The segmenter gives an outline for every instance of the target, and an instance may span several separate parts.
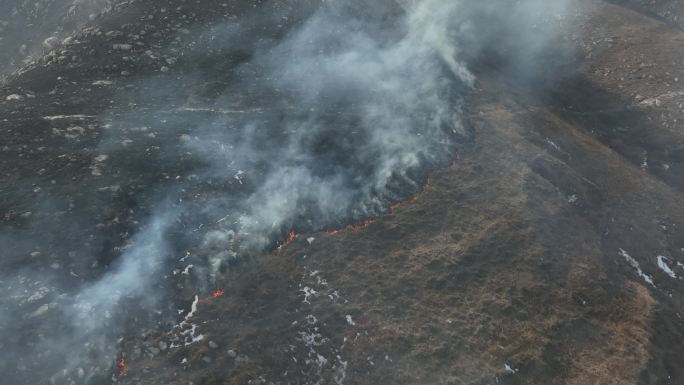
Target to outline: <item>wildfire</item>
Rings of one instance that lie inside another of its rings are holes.
[[[212,299],[216,299],[224,295],[225,292],[224,289],[216,289],[211,292],[211,297]]]
[[[281,244],[277,249],[275,254],[279,254],[282,249],[286,247],[292,242],[295,240],[296,236],[294,229],[291,229],[288,233],[287,237],[283,244]]]
[[[363,229],[371,225],[377,221],[375,220],[369,219],[365,219],[362,223],[358,224],[351,224],[347,225],[344,229],[335,229],[327,230],[326,233],[330,235],[336,235],[340,233],[344,230],[346,229],[346,230],[354,232],[358,232]]]
[[[456,169],[460,160],[460,153],[457,148],[455,153],[455,157],[451,164],[451,168]]]
[[[119,377],[127,375],[128,369],[124,358],[122,358],[118,360],[117,359],[116,363],[119,369]]]
[[[427,191],[429,190],[430,186],[430,180],[431,179],[427,178],[425,183],[423,186],[422,190],[414,195],[411,199],[410,202],[412,203],[416,203],[421,196]]]
[[[362,223],[355,225],[347,225],[347,230],[349,230],[353,232],[357,232],[367,227],[376,222],[376,220],[367,219],[362,222]]]

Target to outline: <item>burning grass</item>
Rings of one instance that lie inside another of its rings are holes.
[[[216,289],[212,291],[210,297],[212,299],[216,299],[222,297],[225,293],[224,289]]]
[[[128,372],[128,368],[126,363],[125,358],[122,358],[118,360],[117,359],[116,363],[119,370],[119,377],[121,377],[125,376]]]

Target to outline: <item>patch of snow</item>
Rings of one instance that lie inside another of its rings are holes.
[[[345,318],[348,324],[353,326],[354,325],[356,324],[354,322],[351,315],[346,315]]]
[[[316,324],[318,321],[318,319],[313,315],[307,315],[305,318],[305,319],[307,322],[307,324],[312,325]]]
[[[306,239],[309,244],[312,244],[315,239],[314,237],[310,237]]]
[[[59,115],[47,116],[41,117],[45,120],[52,121],[57,120],[72,119],[76,120],[76,119],[80,120],[87,119],[95,118],[95,116],[78,114],[74,114],[76,115]]]
[[[568,203],[573,204],[577,202],[578,200],[578,196],[575,194],[571,194],[573,195],[568,196]]]
[[[187,321],[192,317],[193,317],[197,310],[197,305],[199,301],[199,296],[196,295],[191,305],[191,309],[188,313],[184,318],[184,319],[180,324],[181,327],[187,324]]]
[[[19,101],[23,99],[24,98],[20,95],[16,94],[12,94],[6,97],[6,101]]]
[[[334,380],[337,385],[343,385],[344,381],[346,377],[346,370],[348,365],[348,361],[343,361],[341,357],[338,355],[336,356],[338,365],[336,367],[336,372],[333,377]]]
[[[504,369],[507,373],[515,373],[519,370],[513,368],[506,363],[505,362]]]
[[[661,255],[660,255],[658,256],[657,257],[657,264],[659,268],[672,278],[675,279],[677,278],[676,275],[666,262],[667,258]]]
[[[640,267],[639,263],[633,258],[624,250],[623,249],[619,249],[619,253],[636,271],[639,276],[646,282],[655,287],[652,277],[651,277],[644,273]]]
[[[645,152],[643,156],[642,162],[641,162],[640,166],[642,170],[646,170],[648,167],[648,153]]]
[[[304,293],[304,298],[303,303],[305,303],[310,304],[309,299],[313,296],[317,294],[317,292],[313,289],[307,286],[300,291]]]
[[[196,295],[191,305],[191,309],[180,324],[175,327],[182,330],[179,335],[183,337],[182,343],[174,343],[169,346],[169,348],[177,348],[183,346],[187,346],[203,340],[205,339],[204,335],[197,332],[197,325],[190,322],[189,321],[195,314],[197,311],[197,306],[199,302],[199,296]]]
[[[322,343],[323,338],[321,334],[317,332],[299,332],[300,337],[301,341],[305,344],[305,346],[310,348],[316,346],[320,346]]]
[[[186,255],[178,260],[181,262],[185,262],[186,259],[190,257],[190,255],[191,255],[189,251],[186,251]]]
[[[561,151],[561,148],[556,143],[552,141],[548,138],[546,138],[545,141],[555,149],[558,151]]]
[[[193,264],[189,264],[189,265],[185,267],[185,269],[180,273],[183,275],[189,275],[190,273],[190,268],[191,270],[194,266]]]
[[[241,184],[243,184],[242,180],[243,176],[245,173],[246,172],[242,170],[238,170],[236,174],[234,175],[234,179],[235,179]]]

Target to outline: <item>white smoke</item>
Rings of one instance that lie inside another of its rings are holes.
[[[249,50],[249,59],[231,69],[197,67],[144,79],[134,86],[135,95],[123,94],[121,105],[146,105],[125,115],[102,113],[110,135],[98,149],[111,156],[109,162],[124,158],[131,167],[120,174],[134,176],[141,164],[150,167],[158,161],[162,172],[189,158],[202,167],[189,167],[176,188],[163,194],[171,204],[157,205],[146,225],[135,235],[111,269],[97,281],[87,285],[62,309],[73,331],[46,341],[42,346],[57,351],[78,341],[88,340],[89,349],[72,349],[72,367],[96,350],[111,358],[113,349],[111,337],[102,331],[126,312],[126,301],[153,301],[157,296],[148,292],[160,276],[174,269],[170,256],[185,254],[171,244],[184,242],[197,260],[193,261],[199,280],[218,279],[229,262],[266,251],[292,227],[299,231],[315,231],[385,212],[388,203],[418,190],[428,170],[449,163],[459,142],[468,136],[460,117],[462,100],[476,82],[476,68],[468,68],[485,51],[504,55],[516,74],[535,72],[535,56],[545,52],[565,14],[566,1],[521,0],[517,2],[440,0],[406,2],[400,7],[393,0],[360,2],[327,2],[311,17],[278,41],[263,42],[251,37],[250,17],[196,30],[197,39],[185,47],[200,58],[235,47]],[[173,123],[158,129],[165,135],[137,138],[142,149],[153,145],[164,152],[152,161],[145,150],[119,145],[127,127],[138,127],[160,121]],[[221,78],[232,79],[219,96],[199,97],[185,86]],[[176,74],[182,71],[185,80],[174,85]],[[187,54],[191,63],[197,57]]]

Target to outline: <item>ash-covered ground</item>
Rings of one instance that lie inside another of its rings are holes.
[[[554,0],[490,1],[406,0],[312,2],[303,0],[17,2],[0,5],[0,74],[0,291],[0,375],[5,384],[684,384],[682,303],[684,268],[684,135],[684,33],[680,30],[683,14],[676,2]]]

